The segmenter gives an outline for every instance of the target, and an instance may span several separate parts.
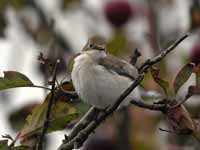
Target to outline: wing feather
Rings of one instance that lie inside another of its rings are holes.
[[[132,80],[133,80],[138,76],[138,72],[136,68],[132,65],[126,61],[124,60],[122,60],[114,56],[110,55],[106,55],[105,57],[101,58],[100,57],[99,64],[100,65],[101,65],[110,70],[111,71],[113,71],[120,75],[130,78]]]

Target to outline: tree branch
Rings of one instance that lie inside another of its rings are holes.
[[[66,140],[70,140],[74,138],[80,130],[84,128],[93,120],[95,115],[98,111],[95,107],[91,107],[89,110],[81,119],[73,128],[70,134],[67,138]]]
[[[162,59],[170,52],[180,43],[186,38],[189,36],[187,34],[185,35],[176,41],[170,46],[166,49],[161,51],[162,52],[155,57],[151,59],[146,61],[139,69],[139,75],[133,82],[130,87],[127,88],[116,101],[116,102],[107,109],[103,111],[103,110],[99,112],[97,118],[93,120],[84,128],[80,131],[81,130],[75,130],[77,131],[76,136],[74,136],[75,134],[73,131],[73,139],[66,140],[58,149],[59,150],[70,150],[74,148],[80,148],[87,139],[90,134],[110,115],[116,110],[121,103],[140,83],[143,79],[146,72],[151,66],[158,62]],[[143,103],[142,101],[140,102],[132,100],[131,103],[137,105],[137,106],[153,110],[162,110],[164,106],[158,105],[152,105]],[[91,115],[89,112],[88,115]],[[75,129],[77,125],[78,126],[77,124],[75,127]],[[87,116],[84,117],[87,118]],[[69,137],[71,136],[70,134]]]
[[[53,103],[55,95],[55,85],[56,77],[58,69],[58,65],[60,62],[60,60],[57,60],[54,70],[52,83],[51,92],[51,96],[49,101],[46,115],[43,127],[39,140],[37,149],[40,150],[44,149],[43,148],[43,145],[44,137],[47,131],[49,126],[50,116],[51,110]]]

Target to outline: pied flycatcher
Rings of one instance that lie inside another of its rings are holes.
[[[80,54],[74,59],[74,63],[71,76],[73,84],[77,93],[82,100],[90,105],[94,106],[100,109],[104,109],[115,102],[118,98],[130,85],[133,81],[138,75],[137,68],[132,65],[126,61],[111,55],[106,52],[106,43],[103,38],[96,36],[91,38],[90,38]],[[132,99],[139,99],[139,93],[138,88],[135,88],[130,94],[122,103],[121,105],[127,104]]]

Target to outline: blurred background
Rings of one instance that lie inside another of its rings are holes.
[[[189,32],[192,34],[177,47],[175,51],[165,58],[159,65],[162,77],[171,82],[183,65],[191,61],[200,62],[200,4],[199,0],[93,0],[0,0],[0,76],[3,76],[3,71],[13,70],[21,72],[30,78],[35,84],[46,86],[51,76],[45,67],[38,62],[38,57],[41,51],[44,56],[53,62],[58,58],[62,61],[59,70],[59,78],[69,77],[70,72],[67,65],[71,55],[81,51],[88,38],[94,35],[99,35],[105,38],[108,42],[107,48],[110,53],[124,59],[129,60],[136,47],[143,54],[138,63],[138,65],[157,54],[185,33]],[[194,139],[159,131],[159,127],[169,129],[161,114],[136,107],[130,106],[131,107],[115,114],[98,129],[97,132],[90,137],[88,142],[84,145],[83,149],[88,150],[150,150],[190,150],[197,149],[198,144]],[[43,102],[47,92],[41,89],[33,88],[20,88],[3,91],[0,91],[0,135],[8,134],[15,136],[23,125],[26,117],[36,105]],[[54,150],[62,142],[64,131],[59,131],[54,133],[49,134],[47,139],[54,142],[47,142],[46,150]],[[151,76],[147,74],[143,83],[146,93],[153,96],[161,92],[160,88],[154,83]],[[194,119],[198,119],[200,105],[198,96],[194,96],[186,103]],[[194,84],[193,74],[188,82],[182,88],[177,96],[183,97],[186,93],[188,85]]]

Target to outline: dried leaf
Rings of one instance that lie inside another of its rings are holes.
[[[176,94],[183,84],[188,80],[191,75],[193,71],[194,64],[192,63],[190,63],[183,66],[183,67],[178,73],[175,78],[173,85],[175,94]]]
[[[167,118],[169,122],[169,124],[175,133],[183,134],[187,134],[189,135],[193,133],[196,129],[196,126],[194,121],[191,117],[189,113],[186,108],[182,105],[180,105],[176,107],[173,107],[167,111],[166,116],[167,114]]]
[[[155,82],[166,92],[169,87],[169,83],[161,78],[159,74],[159,69],[155,68],[151,68],[151,74]]]
[[[4,90],[6,89],[20,87],[29,87],[33,86],[33,84],[26,76],[21,73],[14,71],[8,71],[4,72],[4,77],[0,77],[0,90]]]

